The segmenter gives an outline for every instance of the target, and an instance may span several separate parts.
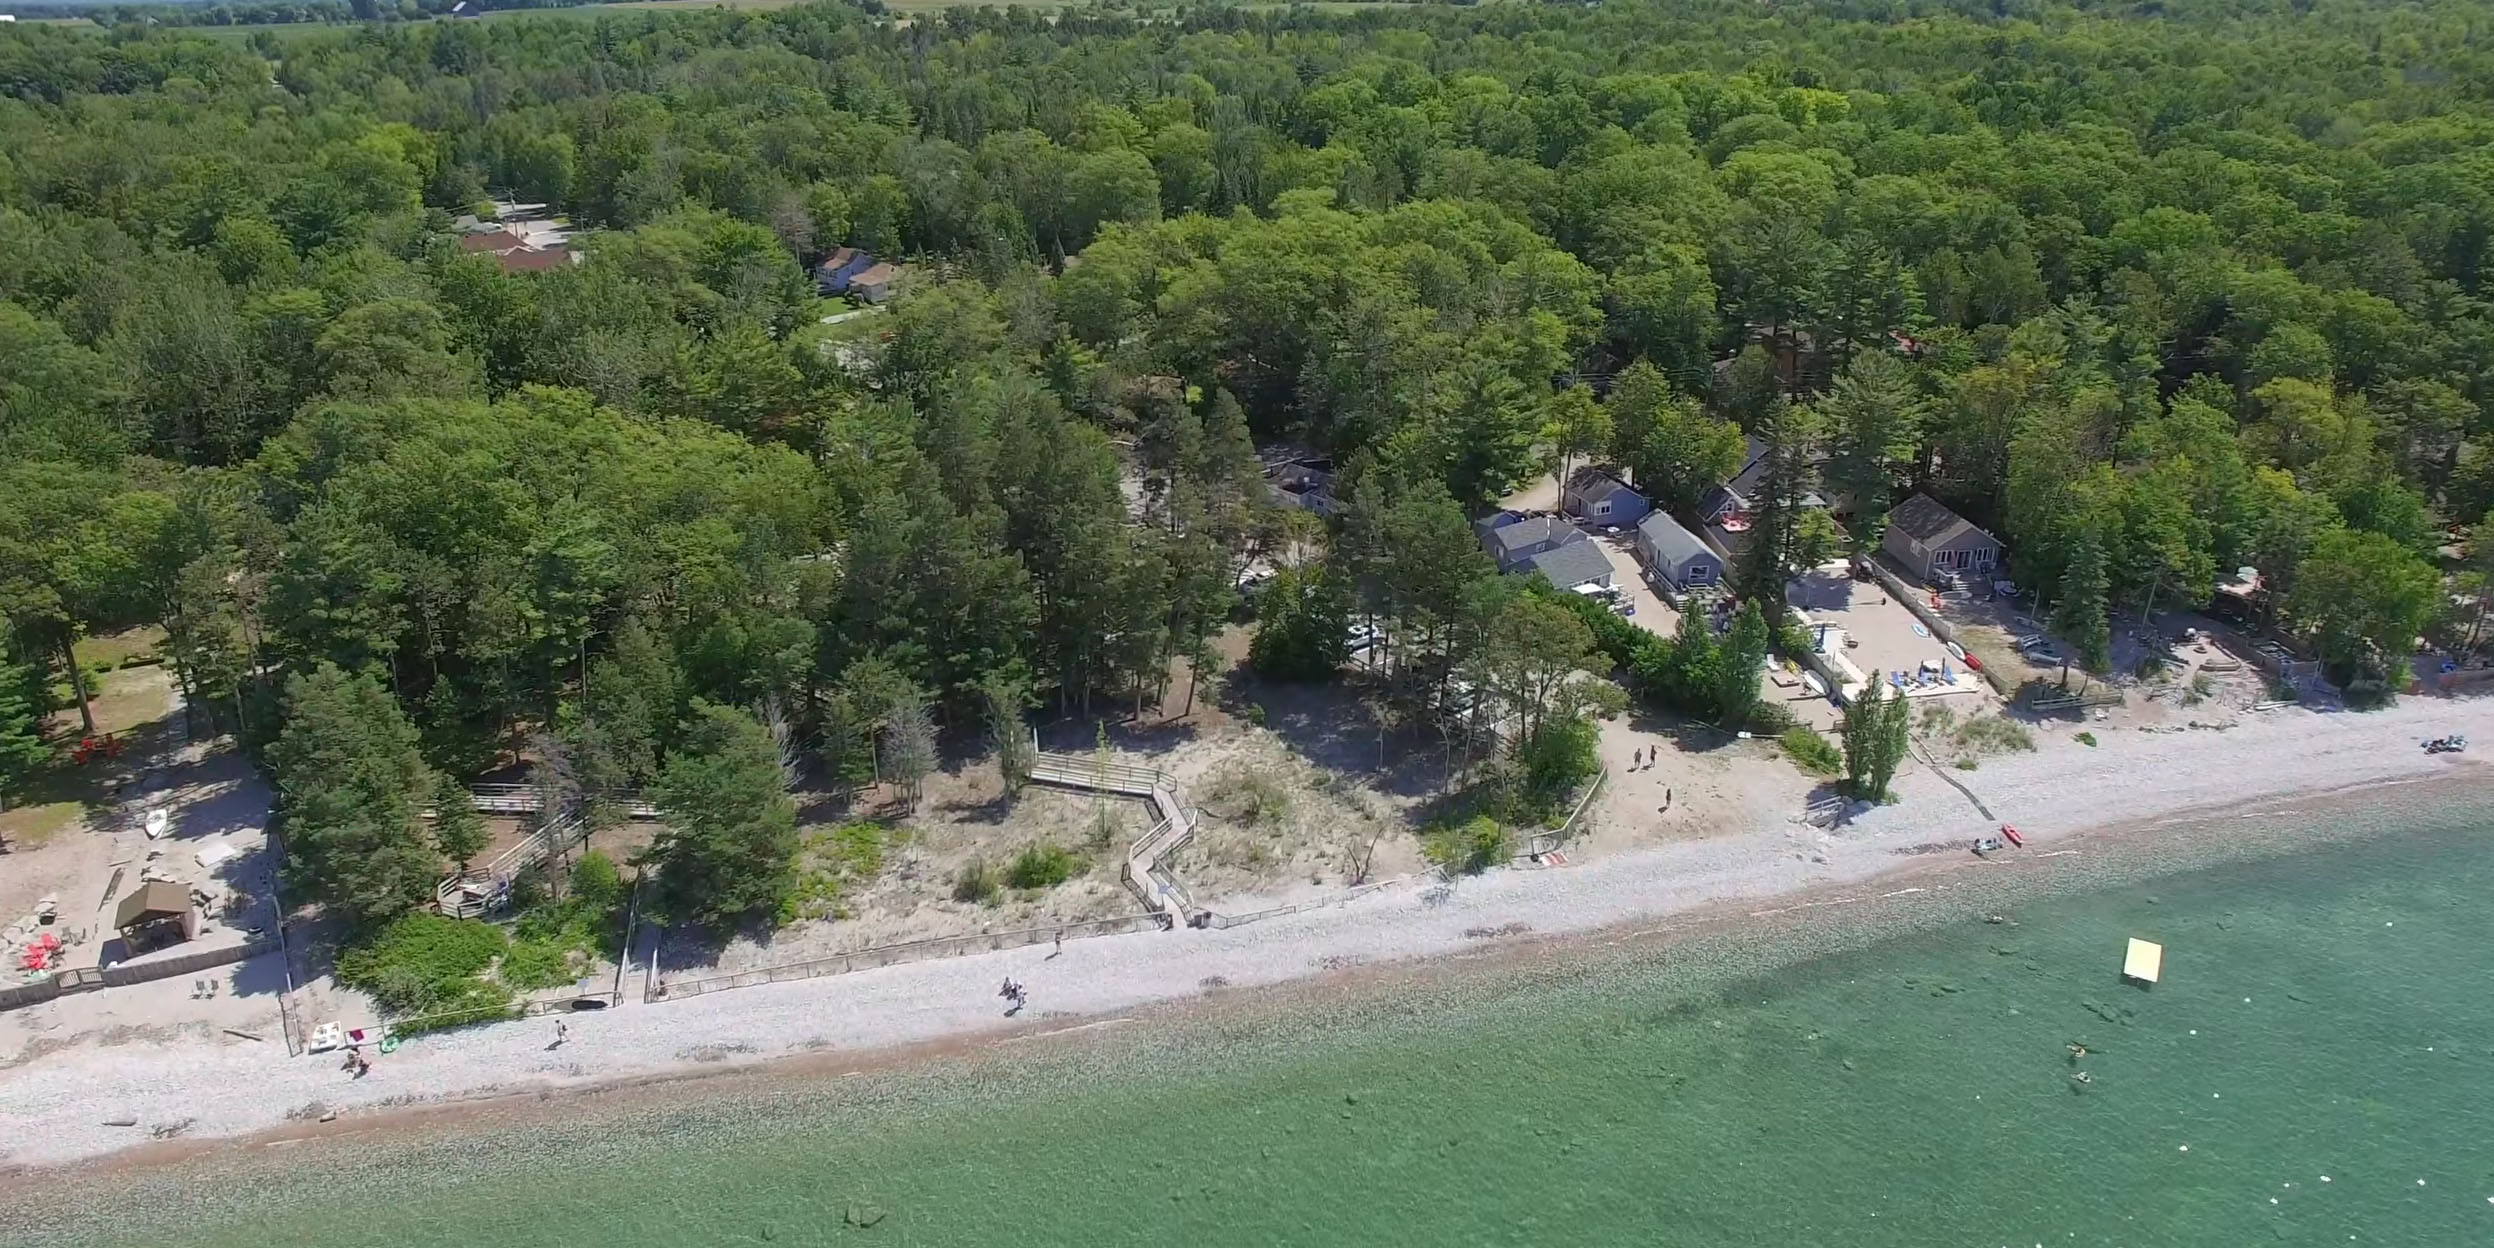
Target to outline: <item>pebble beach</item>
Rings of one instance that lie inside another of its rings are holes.
[[[1994,814],[1987,819],[1960,790],[1924,766],[1899,777],[1899,801],[1832,829],[1794,821],[1554,868],[1498,870],[1439,891],[1416,884],[1378,891],[1344,905],[1223,931],[1147,932],[1011,950],[576,1015],[560,1045],[548,1019],[420,1037],[352,1080],[331,1055],[289,1059],[271,1046],[216,1036],[114,1044],[108,1036],[59,1048],[0,1071],[0,1096],[14,1126],[3,1163],[18,1173],[12,1184],[43,1183],[45,1170],[141,1147],[198,1149],[206,1141],[292,1131],[386,1128],[394,1114],[844,1054],[866,1063],[911,1046],[971,1046],[1034,1033],[1151,1026],[1162,1003],[1483,950],[1486,935],[1564,946],[1569,939],[1739,919],[1746,914],[1910,894],[1922,873],[2014,868],[2050,855],[2128,852],[2163,822],[2260,813],[2289,801],[2383,784],[2470,783],[2487,774],[2471,756],[2426,756],[2419,741],[2457,731],[2494,743],[2494,705],[2412,698],[2389,710],[2358,714],[2278,708],[2225,729],[2108,733],[2093,747],[2057,735],[2036,752],[1994,758],[1951,776]],[[2030,847],[1985,863],[1964,852],[1964,844],[2001,822],[2017,824]],[[1028,987],[1029,1008],[1006,1019],[996,986],[1009,976]]]

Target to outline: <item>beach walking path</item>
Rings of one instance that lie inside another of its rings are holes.
[[[205,1025],[131,1039],[109,1034],[71,1035],[0,1057],[0,1096],[14,1123],[5,1164],[40,1167],[145,1144],[159,1127],[193,1138],[251,1134],[334,1110],[350,1120],[377,1111],[703,1070],[791,1055],[871,1051],[905,1045],[1066,1029],[1152,1025],[1145,1006],[1397,961],[1481,950],[1483,931],[1549,937],[1614,929],[1622,939],[1696,924],[1701,906],[1713,917],[1779,911],[1775,899],[1813,888],[1817,906],[1880,896],[1876,880],[1994,829],[1925,767],[1900,778],[1901,801],[1831,830],[1795,818],[1719,836],[1594,857],[1560,870],[1498,870],[1442,888],[1384,888],[1342,904],[1226,930],[1180,928],[1025,947],[735,990],[690,1005],[640,1002],[571,1018],[568,1042],[552,1048],[553,1022],[542,1018],[420,1037],[352,1080],[330,1058],[288,1059],[280,1046],[237,1040]],[[2106,732],[2093,748],[2056,735],[2041,752],[1991,757],[1956,778],[2048,854],[2087,853],[2086,829],[2220,815],[2255,816],[2286,798],[2388,782],[2482,784],[2489,774],[2471,755],[2425,755],[2418,742],[2455,731],[2494,741],[2494,703],[2411,699],[2387,711],[2359,714],[2280,709],[2224,731]],[[1018,1022],[1000,1019],[992,1002],[1000,976],[1027,984],[1032,1008]],[[1968,869],[2011,869],[2044,856],[2031,851]],[[1174,788],[1161,809],[1184,809]]]

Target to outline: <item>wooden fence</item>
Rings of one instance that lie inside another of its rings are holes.
[[[1207,913],[1205,925],[1214,929],[1227,929],[1278,917],[1315,911],[1345,904],[1372,893],[1424,880],[1443,883],[1446,878],[1442,869],[1434,867],[1427,871],[1354,886],[1341,891],[1305,901],[1248,912],[1231,914]]]
[[[1926,626],[1942,642],[1956,646],[1961,655],[1972,656],[1972,650],[1963,644],[1954,625],[1929,603],[1930,590],[1912,587],[1887,567],[1874,555],[1866,555],[1857,561],[1869,568],[1880,584]],[[2004,675],[1978,659],[1974,668],[2003,699],[2013,698],[2017,692]]]

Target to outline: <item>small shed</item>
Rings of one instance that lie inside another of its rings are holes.
[[[199,918],[188,888],[170,881],[150,880],[121,901],[115,912],[115,929],[134,944],[140,934],[171,936],[175,940],[190,940],[198,934]]]
[[[1891,511],[1881,548],[1918,577],[1929,583],[1954,574],[1987,573],[1998,567],[2002,552],[1999,540],[1925,494],[1917,493]]]
[[[1650,511],[1650,504],[1643,496],[1606,469],[1590,467],[1577,471],[1562,495],[1561,504],[1565,511],[1590,523],[1608,526],[1622,526],[1635,523]]]
[[[1665,581],[1671,588],[1682,592],[1718,583],[1723,575],[1723,560],[1714,550],[1666,513],[1657,511],[1648,515],[1638,526],[1635,544],[1652,577]]]

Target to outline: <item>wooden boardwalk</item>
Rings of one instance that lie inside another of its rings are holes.
[[[1198,823],[1175,782],[1160,771],[1107,760],[1043,752],[1036,755],[1029,775],[1032,781],[1067,788],[1145,798],[1156,818],[1152,828],[1127,849],[1123,870],[1124,880],[1153,911],[1167,917],[1172,927],[1189,926],[1199,911],[1185,888],[1164,865],[1165,859],[1194,836]]]

